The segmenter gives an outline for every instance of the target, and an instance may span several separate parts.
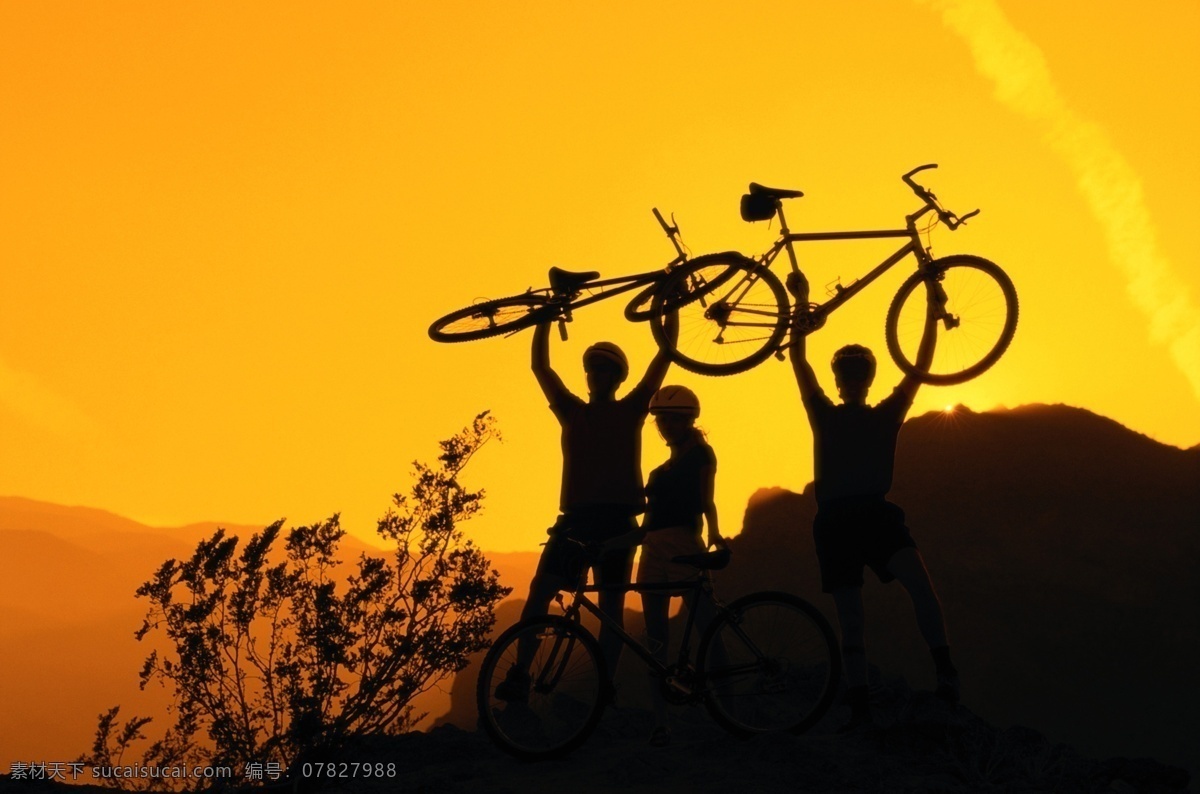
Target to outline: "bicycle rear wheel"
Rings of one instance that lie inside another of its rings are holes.
[[[778,349],[787,331],[789,318],[789,302],[779,279],[764,266],[736,253],[699,258],[674,271],[654,296],[651,326],[656,342],[678,365],[696,373],[710,375],[727,375],[745,371],[759,364]],[[665,314],[677,310],[679,319],[679,337],[673,344],[668,338],[663,326]]]
[[[706,631],[699,650],[699,663],[709,712],[722,727],[739,737],[774,731],[803,732],[819,721],[833,703],[841,666],[833,630],[818,610],[804,600],[786,593],[764,592],[746,596],[733,603]]]
[[[493,741],[505,752],[522,759],[535,760],[561,756],[581,745],[595,728],[605,707],[603,692],[608,685],[608,679],[599,647],[593,637],[576,623],[560,617],[545,616],[520,622],[507,630],[497,639],[483,661],[477,684],[477,706],[482,724]],[[521,649],[530,661],[527,677],[523,678],[517,661]],[[497,689],[503,684],[507,689],[503,698],[497,696]],[[513,688],[525,691],[524,696],[514,696]]]
[[[521,329],[536,323],[538,319],[537,311],[550,305],[550,300],[545,295],[530,294],[484,301],[448,314],[435,321],[429,328],[429,335],[434,341],[450,343],[477,340]]]
[[[976,256],[958,255],[934,260],[928,273],[916,273],[906,280],[893,300],[888,312],[885,331],[889,352],[902,371],[930,384],[949,385],[965,382],[984,372],[1002,356],[1013,338],[1018,318],[1018,300],[1011,280],[1000,267],[989,261]],[[945,310],[951,315],[950,328],[944,321],[937,324],[937,344],[932,364],[927,370],[917,368],[915,364],[925,325],[928,292],[923,287],[927,282],[946,296]]]

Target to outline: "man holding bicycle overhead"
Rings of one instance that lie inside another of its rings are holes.
[[[842,403],[836,406],[822,390],[806,357],[808,283],[799,271],[789,276],[787,286],[795,298],[790,358],[814,438],[815,489],[818,509],[812,528],[824,591],[833,595],[842,636],[842,652],[852,714],[847,730],[870,723],[862,596],[863,566],[870,566],[883,584],[898,578],[913,601],[919,627],[934,659],[938,683],[937,695],[952,704],[958,702],[959,676],[951,660],[941,606],[922,558],[905,525],[903,511],[885,498],[891,487],[897,435],[921,382],[908,374],[888,397],[873,407],[865,401],[875,373],[875,360],[869,349],[858,345],[843,346],[834,356],[832,366]],[[937,338],[937,324],[931,300],[915,364],[917,370],[927,370],[932,361]]]
[[[670,358],[660,349],[640,381],[620,400],[615,394],[630,372],[625,354],[612,342],[599,342],[589,347],[582,357],[589,393],[586,401],[570,392],[550,365],[549,343],[551,315],[535,328],[532,347],[532,370],[560,426],[563,461],[559,518],[550,531],[520,619],[547,614],[551,600],[560,589],[572,587],[585,572],[577,542],[597,544],[638,529],[635,516],[645,511],[645,504],[641,466],[641,434],[652,396],[658,391],[669,368]],[[592,567],[597,584],[629,585],[635,548],[631,546],[607,550]],[[523,700],[529,688],[528,669],[535,649],[531,643],[519,644],[517,661],[494,694],[502,700]],[[604,626],[598,637],[610,677],[614,675],[622,646],[621,636]],[[623,626],[624,592],[601,592],[598,599],[600,608],[619,626]],[[674,339],[678,331],[677,316],[672,313],[664,317],[664,330]]]

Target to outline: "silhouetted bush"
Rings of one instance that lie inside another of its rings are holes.
[[[464,666],[469,655],[486,647],[495,604],[508,593],[486,559],[459,527],[480,510],[483,491],[466,490],[457,479],[474,454],[498,432],[487,412],[446,442],[435,466],[414,462],[415,480],[409,496],[394,495],[394,506],[378,522],[377,532],[395,550],[387,557],[360,556],[351,574],[336,578],[338,544],[345,534],[336,515],[321,523],[289,529],[279,551],[282,520],[257,533],[239,549],[239,539],[218,531],[198,545],[190,560],[167,560],[136,593],[151,604],[137,639],[164,633],[170,652],[151,652],[141,672],[142,688],[155,679],[175,691],[174,724],[146,750],[138,766],[206,765],[232,767],[239,780],[250,763],[260,769],[285,771],[300,759],[319,759],[354,736],[405,732],[420,718],[410,704],[414,697]],[[149,720],[138,716],[118,728],[118,707],[101,716],[91,756],[83,760],[101,766],[117,766]],[[134,788],[177,788],[213,782],[139,779],[124,782]]]

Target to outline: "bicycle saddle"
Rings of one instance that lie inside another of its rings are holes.
[[[740,207],[741,216],[744,221],[751,222],[769,220],[774,217],[779,200],[785,198],[799,197],[803,195],[802,191],[770,188],[752,182],[749,186],[749,193],[742,195]]]
[[[556,293],[570,292],[576,289],[581,285],[599,278],[600,273],[596,271],[578,272],[565,270],[557,267],[551,267],[549,271],[549,279],[552,291]]]
[[[731,559],[731,552],[727,546],[720,546],[714,550],[696,554],[676,556],[671,559],[671,563],[685,564],[703,570],[719,570],[727,567]]]
[[[749,193],[753,196],[769,196],[776,199],[799,197],[803,196],[803,191],[772,188],[761,185],[757,183],[751,182],[749,186]]]

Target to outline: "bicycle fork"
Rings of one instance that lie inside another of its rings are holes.
[[[943,324],[944,328],[948,331],[958,327],[961,323],[959,317],[947,311],[946,306],[949,298],[942,285],[943,272],[932,273],[928,274],[932,280],[930,288],[931,292],[929,299],[934,305],[935,319]]]
[[[552,629],[554,633],[554,640],[547,657],[546,664],[542,666],[536,679],[532,683],[533,689],[538,692],[544,694],[555,690],[569,663],[576,640],[573,635],[565,636],[556,629]]]

